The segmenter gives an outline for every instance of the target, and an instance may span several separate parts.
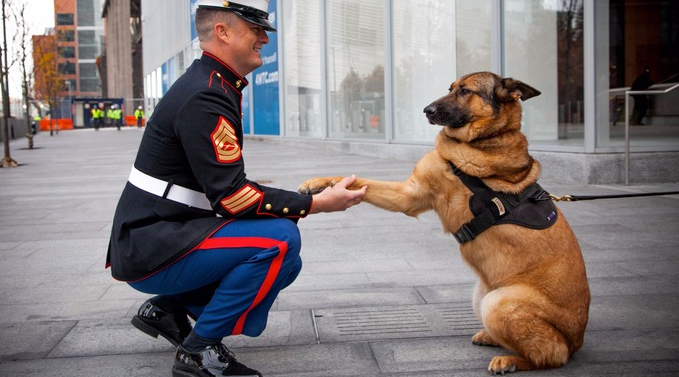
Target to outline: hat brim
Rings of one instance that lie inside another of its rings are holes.
[[[268,19],[249,14],[244,12],[238,11],[232,11],[238,16],[246,21],[261,27],[268,31],[273,32],[277,32],[276,28],[270,23]]]

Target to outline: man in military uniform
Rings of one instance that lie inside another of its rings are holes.
[[[114,278],[124,281],[139,291],[156,295],[144,303],[132,320],[134,326],[152,336],[161,335],[177,346],[172,376],[213,376],[233,375],[262,376],[258,372],[236,361],[234,356],[222,343],[223,337],[241,334],[258,337],[265,328],[269,311],[279,292],[294,281],[301,269],[300,234],[296,222],[311,213],[342,211],[360,202],[367,188],[355,191],[345,189],[355,178],[350,177],[314,196],[263,186],[247,178],[244,172],[241,93],[248,83],[244,77],[262,64],[261,47],[270,41],[266,32],[276,30],[268,20],[268,0],[240,0],[238,4],[217,0],[200,0],[196,15],[196,24],[203,56],[195,61],[161,99],[147,125],[131,174],[122,194],[115,214],[107,261]],[[188,316],[197,321],[192,329]]]

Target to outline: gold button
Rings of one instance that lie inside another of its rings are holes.
[[[287,214],[289,211],[289,209],[287,208],[283,208],[283,213]]]
[[[300,215],[305,215],[306,211],[305,210],[301,210],[300,213]]]
[[[266,204],[265,207],[266,210],[271,210],[272,206],[271,204]]]

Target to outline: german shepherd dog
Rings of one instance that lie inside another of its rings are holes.
[[[590,295],[583,258],[578,242],[566,219],[536,182],[540,173],[540,164],[529,155],[527,140],[520,130],[522,115],[520,100],[528,100],[541,92],[520,81],[502,77],[490,72],[479,72],[463,76],[451,85],[447,94],[427,106],[424,111],[430,123],[443,126],[435,141],[435,148],[418,161],[411,176],[402,182],[389,182],[358,178],[348,189],[368,187],[364,200],[380,208],[413,216],[433,209],[438,215],[445,231],[454,234],[460,245],[460,251],[464,260],[479,278],[473,297],[474,310],[485,328],[472,337],[472,344],[484,346],[501,346],[513,352],[512,356],[495,356],[487,369],[492,374],[563,366],[582,345],[589,312]],[[300,186],[299,193],[315,194],[340,181],[342,177],[320,177],[308,180]],[[484,192],[472,192],[469,182],[474,186],[486,187]]]

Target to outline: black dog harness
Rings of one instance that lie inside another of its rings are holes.
[[[470,221],[461,226],[453,235],[460,244],[474,240],[480,234],[494,225],[510,223],[533,229],[546,229],[555,223],[557,219],[557,210],[548,193],[537,183],[532,184],[520,193],[516,195],[507,194],[493,191],[477,177],[470,176],[463,172],[451,162],[449,162],[453,173],[472,191],[473,195],[470,199],[470,209],[475,217]]]

